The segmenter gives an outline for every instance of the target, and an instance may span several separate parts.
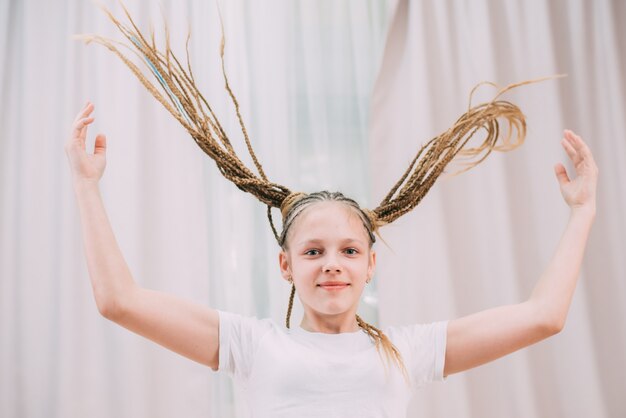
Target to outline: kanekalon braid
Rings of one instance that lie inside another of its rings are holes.
[[[286,328],[290,328],[290,319],[293,307],[294,300],[296,289],[294,284],[292,283],[288,305],[288,308],[285,321],[286,323]]]
[[[380,353],[380,347],[382,346],[388,360],[392,360],[397,366],[408,381],[408,375],[400,352],[384,333],[376,327],[366,322],[358,315],[356,315],[357,324],[373,339],[377,349]]]

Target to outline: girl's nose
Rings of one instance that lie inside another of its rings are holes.
[[[324,273],[330,273],[334,272],[338,273],[342,270],[341,269],[340,265],[333,259],[329,259],[324,265],[322,269]]]

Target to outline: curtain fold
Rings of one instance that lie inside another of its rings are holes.
[[[558,143],[565,127],[582,134],[592,150],[600,168],[597,218],[589,241],[580,281],[565,330],[552,339],[461,375],[449,377],[445,385],[434,385],[419,393],[409,416],[449,417],[556,416],[579,417],[617,417],[626,413],[626,405],[617,388],[626,368],[624,297],[625,262],[621,256],[626,248],[624,214],[624,108],[623,65],[625,53],[623,33],[624,9],[620,2],[550,1],[446,1],[395,1],[382,64],[372,96],[369,154],[373,178],[373,198],[380,199],[390,189],[421,144],[448,128],[467,107],[467,96],[472,87],[485,79],[501,84],[566,72],[567,78],[526,86],[505,95],[527,114],[528,134],[525,145],[509,154],[494,153],[478,167],[455,178],[440,180],[416,210],[382,231],[390,249],[380,245],[378,263],[380,318],[382,323],[418,322],[462,316],[497,305],[520,302],[527,298],[554,251],[569,212],[562,200],[552,168],[556,162],[567,160]],[[483,88],[474,102],[489,99],[495,90]]]
[[[122,38],[96,5],[80,0],[49,2],[31,0],[0,2],[0,260],[0,417],[236,417],[238,401],[229,379],[167,351],[101,318],[93,300],[83,254],[76,206],[63,149],[74,116],[87,99],[95,103],[95,121],[89,132],[88,149],[99,131],[108,136],[107,166],[100,189],[117,239],[136,281],[142,286],[171,293],[219,309],[284,321],[290,288],[278,272],[277,247],[266,219],[264,206],[226,181],[178,123],[162,108],[113,54],[98,45],[87,46],[71,38],[74,33],[95,33],[118,40]],[[322,188],[342,190],[365,203],[368,198],[366,134],[370,94],[384,42],[387,4],[379,1],[192,1],[126,2],[142,31],[154,27],[157,43],[164,45],[163,19],[170,28],[171,44],[179,58],[184,58],[184,43],[189,27],[192,33],[190,52],[196,81],[224,125],[239,155],[252,168],[232,105],[225,90],[219,59],[220,28],[217,5],[221,10],[226,38],[226,68],[256,152],[270,179],[296,190],[313,191]],[[377,320],[374,293],[362,307],[368,320]],[[123,12],[116,1],[103,2],[123,21]],[[292,322],[300,321],[301,307],[297,301]]]

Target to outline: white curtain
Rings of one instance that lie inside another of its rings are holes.
[[[136,281],[145,287],[163,290],[215,308],[284,321],[289,289],[278,270],[278,248],[270,230],[263,205],[225,180],[177,122],[161,107],[113,54],[98,45],[86,46],[70,37],[77,33],[94,33],[120,40],[120,34],[93,3],[80,0],[55,1],[0,1],[0,90],[2,97],[0,126],[0,417],[235,417],[237,405],[230,380],[142,339],[100,317],[93,300],[83,254],[76,207],[63,148],[72,120],[87,99],[94,102],[96,120],[90,130],[89,148],[97,131],[108,136],[108,165],[100,186],[119,243]],[[368,202],[367,135],[369,99],[384,44],[388,4],[378,1],[228,1],[219,2],[226,34],[226,67],[255,148],[269,178],[298,191],[342,190],[361,201]],[[188,27],[192,32],[190,51],[195,77],[245,161],[250,165],[232,103],[225,92],[219,58],[220,25],[215,1],[125,2],[138,25],[148,32],[152,24],[163,46],[163,15],[167,19],[175,52],[182,58]],[[371,292],[362,308],[367,319],[376,321],[375,293]],[[123,21],[123,10],[112,0],[104,3]],[[299,321],[302,309],[296,303],[293,322]]]
[[[556,73],[569,73],[567,78],[524,87],[507,95],[528,115],[529,135],[523,147],[509,154],[491,156],[484,164],[461,176],[439,182],[415,211],[384,229],[375,284],[361,306],[366,319],[385,325],[450,318],[525,298],[551,255],[568,215],[552,173],[552,164],[565,159],[557,144],[564,126],[580,132],[593,150],[600,168],[598,214],[567,326],[562,333],[548,341],[421,391],[411,407],[410,417],[620,417],[626,415],[626,405],[621,388],[626,369],[625,198],[623,182],[626,177],[624,129],[626,50],[626,5],[620,1],[332,1],[220,1],[226,36],[226,66],[257,154],[269,178],[294,190],[340,190],[373,208],[396,181],[421,143],[447,128],[466,108],[469,89],[482,79],[505,83]],[[95,33],[121,39],[111,24],[90,1],[3,0],[0,9],[0,417],[236,417],[237,403],[229,379],[169,352],[103,319],[97,312],[86,272],[75,203],[63,148],[73,116],[88,98],[97,105],[90,137],[101,131],[108,135],[108,164],[101,187],[113,228],[135,278],[143,286],[172,293],[220,309],[283,321],[289,289],[277,272],[277,249],[261,204],[226,181],[186,133],[109,51],[70,39],[73,33]],[[190,49],[196,79],[243,156],[245,151],[233,108],[224,90],[219,61],[220,26],[215,1],[157,2],[128,1],[128,7],[142,29],[153,27],[162,43],[162,14],[167,19],[175,52],[184,57],[184,41],[189,25],[193,34]],[[122,11],[113,0],[104,2],[121,19]],[[297,303],[294,320],[302,314]],[[488,88],[478,98],[489,98]]]
[[[593,151],[600,170],[597,218],[588,246],[580,281],[564,331],[547,341],[461,375],[452,375],[444,385],[431,385],[412,403],[410,416],[447,417],[626,417],[623,383],[626,367],[626,222],[623,215],[626,211],[626,85],[623,76],[626,70],[626,3],[619,1],[397,1],[391,21],[386,48],[372,98],[370,153],[374,202],[382,198],[400,176],[421,143],[446,130],[466,109],[470,88],[484,80],[505,84],[548,75],[567,73],[567,78],[525,86],[504,96],[520,106],[527,116],[528,134],[525,145],[509,154],[492,154],[483,164],[457,177],[439,181],[415,211],[383,230],[389,247],[380,244],[378,269],[380,317],[382,323],[422,322],[460,316],[495,306],[525,300],[551,257],[567,221],[568,210],[561,197],[552,165],[567,159],[559,144],[564,127],[580,133]],[[489,99],[496,90],[484,88],[478,98]]]

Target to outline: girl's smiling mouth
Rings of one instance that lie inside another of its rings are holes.
[[[331,291],[344,289],[350,286],[350,284],[345,282],[337,281],[328,281],[317,285],[317,287],[321,287],[323,289]]]

